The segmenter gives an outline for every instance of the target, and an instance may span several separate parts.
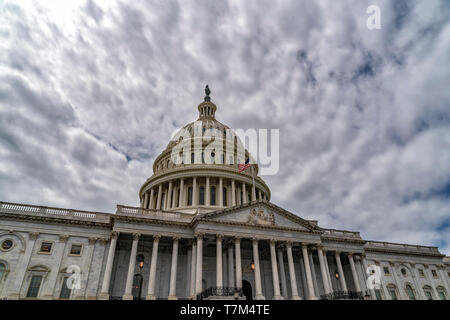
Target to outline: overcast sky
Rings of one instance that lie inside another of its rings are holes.
[[[117,204],[139,206],[138,189],[152,173],[152,161],[166,147],[172,131],[198,118],[197,105],[203,100],[205,83],[210,85],[212,101],[219,107],[215,118],[233,128],[280,128],[280,169],[277,175],[263,177],[272,191],[272,202],[305,218],[319,220],[320,226],[361,232],[363,239],[439,246],[442,253],[450,254],[450,8],[449,1],[299,1],[116,1],[0,1],[0,200],[41,205],[114,212]],[[371,3],[381,7],[381,30],[368,30],[366,9]]]

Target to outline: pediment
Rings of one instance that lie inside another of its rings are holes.
[[[238,224],[250,226],[267,227],[285,229],[293,229],[306,232],[317,231],[321,229],[312,223],[269,202],[261,202],[257,203],[249,204],[203,214],[198,216],[197,219],[203,221],[210,221],[210,222]]]

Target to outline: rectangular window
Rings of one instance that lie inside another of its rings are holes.
[[[418,269],[419,273],[419,274],[421,277],[425,277],[424,270],[422,269]]]
[[[199,205],[204,205],[205,203],[205,194],[204,190],[205,191],[204,187],[200,187],[199,194]]]
[[[378,300],[382,300],[381,293],[382,292],[378,289],[373,290],[375,291],[376,299]]]
[[[67,285],[67,280],[68,282],[69,277],[64,277],[62,286],[60,294],[60,299],[70,299],[71,289],[69,289]]]
[[[82,245],[74,244],[71,246],[70,255],[75,255],[80,256],[81,254],[82,249]]]
[[[52,242],[42,242],[40,250],[40,252],[45,253],[50,253],[52,248]]]
[[[446,299],[445,295],[443,291],[438,291],[438,294],[441,300],[446,300]]]
[[[384,273],[385,275],[389,275],[390,274],[389,269],[388,267],[383,267]]]
[[[436,270],[431,270],[433,277],[437,278],[438,276]]]
[[[210,192],[210,203],[211,201],[210,205],[216,205],[216,191],[215,187],[211,187]]]
[[[389,289],[389,290],[391,297],[392,300],[398,300],[395,289]]]
[[[31,279],[29,287],[27,293],[26,297],[31,298],[36,298],[38,295],[39,290],[42,280],[42,276],[38,275],[33,275]]]
[[[432,295],[430,291],[425,291],[425,295],[428,300],[433,300]]]
[[[189,187],[188,190],[188,206],[191,206],[192,205],[193,191],[191,187]]]

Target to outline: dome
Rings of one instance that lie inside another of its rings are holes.
[[[167,146],[155,160],[153,164],[153,174],[142,186],[139,193],[142,208],[156,210],[163,210],[190,213],[206,212],[247,203],[253,201],[264,201],[270,199],[270,190],[263,180],[258,176],[258,167],[256,163],[242,172],[237,165],[242,164],[248,160],[253,163],[252,158],[232,129],[215,119],[216,105],[209,98],[210,90],[206,85],[204,101],[198,105],[199,116],[197,120],[184,126],[172,137]]]

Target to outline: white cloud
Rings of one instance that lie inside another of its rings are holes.
[[[272,189],[272,201],[307,218],[318,219],[321,226],[358,230],[365,238],[440,246],[443,252],[449,253],[450,185],[449,146],[450,92],[446,87],[450,80],[448,57],[450,46],[449,6],[443,1],[375,1],[381,7],[382,30],[371,31],[366,28],[366,7],[374,1],[324,1],[314,3],[307,1],[203,1],[190,4],[170,1],[141,3],[76,1],[60,6],[59,1],[26,3],[7,1],[1,3],[0,31],[0,200],[113,212],[117,203],[137,206],[139,186],[151,175],[152,160],[166,147],[172,131],[197,118],[196,106],[202,100],[204,84],[210,84],[219,120],[235,128],[280,128],[281,171],[275,176],[264,177]]]

